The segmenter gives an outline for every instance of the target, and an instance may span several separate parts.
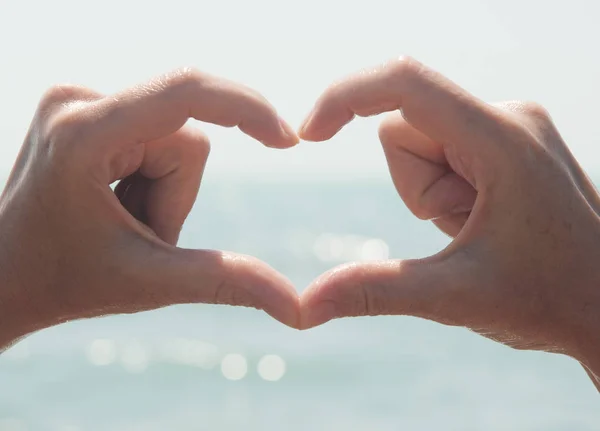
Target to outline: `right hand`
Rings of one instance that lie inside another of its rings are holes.
[[[482,102],[449,80],[412,59],[402,59],[347,78],[331,86],[317,102],[299,135],[306,140],[326,141],[356,115],[363,116],[395,111],[381,126],[379,133],[394,184],[410,210],[419,218],[431,220],[454,239],[444,251],[424,259],[343,265],[321,276],[306,290],[301,299],[302,327],[308,328],[342,316],[397,314],[418,316],[450,325],[462,326],[518,349],[536,349],[570,354],[600,374],[600,200],[595,189],[569,151],[546,111],[536,104],[513,102],[492,105]]]

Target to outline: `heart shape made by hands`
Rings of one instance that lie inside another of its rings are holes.
[[[3,196],[1,218],[8,230],[2,236],[7,253],[0,254],[0,266],[14,269],[3,274],[8,299],[0,295],[0,308],[11,330],[0,335],[0,347],[28,333],[72,319],[115,313],[130,313],[183,303],[218,303],[259,307],[286,325],[301,329],[311,328],[336,317],[387,314],[405,314],[466,327],[511,346],[564,352],[586,362],[585,336],[574,337],[571,328],[594,327],[589,305],[596,300],[596,223],[600,206],[596,190],[570,153],[547,112],[536,104],[514,102],[489,105],[414,59],[403,58],[346,78],[324,91],[297,135],[264,98],[246,87],[192,70],[182,70],[108,97],[81,86],[57,86],[43,97]],[[325,141],[355,117],[391,112],[378,130],[395,188],[410,210],[420,219],[429,220],[454,240],[436,255],[421,259],[344,264],[320,276],[299,297],[290,281],[256,258],[214,250],[190,250],[176,247],[180,229],[196,198],[209,150],[208,138],[185,122],[191,118],[228,127],[234,126],[268,146],[287,149],[302,140]],[[120,180],[113,193],[108,185]],[[32,313],[13,312],[20,309],[36,310]],[[30,270],[33,255],[36,271]]]
[[[566,353],[579,359],[584,355],[581,341],[576,341],[569,326],[556,322],[575,322],[581,319],[579,310],[595,295],[597,281],[592,277],[577,294],[575,301],[569,290],[573,274],[593,273],[594,259],[577,254],[576,260],[562,251],[583,246],[590,232],[595,232],[599,198],[594,187],[573,158],[545,109],[534,103],[512,102],[489,104],[483,102],[438,73],[411,58],[403,58],[349,77],[329,87],[318,100],[298,132],[301,139],[312,141],[328,140],[356,116],[369,116],[391,111],[378,130],[393,182],[399,194],[413,214],[422,220],[430,220],[453,240],[447,248],[432,256],[421,259],[344,264],[327,272],[311,283],[298,300],[299,329],[311,328],[337,317],[372,315],[409,315],[469,328],[482,335],[516,348]],[[565,207],[557,195],[573,196],[573,189],[578,196],[572,205]],[[578,220],[588,220],[576,228],[571,221],[575,212]],[[594,354],[583,362],[594,363]]]

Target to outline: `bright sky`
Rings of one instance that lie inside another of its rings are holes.
[[[0,0],[0,139],[0,174],[3,178],[14,161],[39,96],[52,83],[75,82],[108,93],[180,66],[192,66],[248,84],[263,93],[293,126],[298,126],[320,92],[333,80],[354,71],[403,54],[411,55],[440,71],[485,100],[528,99],[543,103],[550,111],[571,148],[586,170],[600,173],[598,79],[600,75],[599,26],[600,3],[593,0],[556,1],[552,0],[367,0],[292,0],[180,0],[156,1]],[[210,125],[205,127],[214,145],[207,171],[214,176],[258,176],[262,178],[383,177],[388,175],[376,135],[377,118],[356,121],[330,143],[305,143],[285,152],[262,148],[235,130],[222,130]]]

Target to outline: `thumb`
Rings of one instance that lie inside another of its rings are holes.
[[[132,264],[124,266],[125,276],[121,280],[117,301],[121,312],[133,312],[154,309],[176,304],[197,303],[224,304],[251,307],[263,310],[276,319],[290,327],[298,327],[299,315],[297,294],[291,282],[268,265],[253,257],[212,250],[195,250],[178,248],[162,243],[153,243],[149,249],[146,243],[144,249],[130,255],[127,259]]]
[[[377,262],[347,264],[333,269],[317,278],[306,290],[300,298],[301,317],[300,321],[301,329],[307,329],[324,323],[335,318],[355,316],[396,315],[408,315],[420,317],[450,325],[462,325],[469,320],[469,315],[477,299],[477,295],[473,295],[472,271],[468,268],[468,262],[455,256],[449,258],[440,255],[421,260],[393,260]]]

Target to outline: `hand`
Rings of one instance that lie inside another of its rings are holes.
[[[207,302],[251,306],[263,309],[285,324],[296,326],[298,317],[297,294],[287,279],[256,259],[219,251],[179,249],[175,247],[183,223],[195,200],[209,151],[209,140],[199,131],[185,124],[189,117],[229,127],[235,126],[268,146],[279,148],[291,147],[297,143],[296,135],[263,97],[248,88],[192,70],[180,70],[118,94],[105,97],[87,88],[61,85],[51,89],[42,99],[0,202],[0,319],[0,350],[18,338],[36,330],[69,320],[115,313],[129,313],[181,303]],[[121,179],[113,194],[109,184]]]
[[[356,115],[367,116],[389,111],[396,111],[382,123],[379,133],[394,184],[403,200],[417,217],[433,221],[438,228],[455,238],[446,249],[426,259],[352,264],[339,267],[319,277],[301,297],[301,327],[308,328],[342,316],[397,314],[418,316],[450,325],[462,326],[518,349],[536,349],[572,355],[600,376],[600,201],[595,189],[569,151],[545,110],[536,104],[513,102],[491,105],[482,102],[437,73],[411,59],[402,59],[343,80],[325,90],[298,135],[306,140],[323,141],[330,138]]]

